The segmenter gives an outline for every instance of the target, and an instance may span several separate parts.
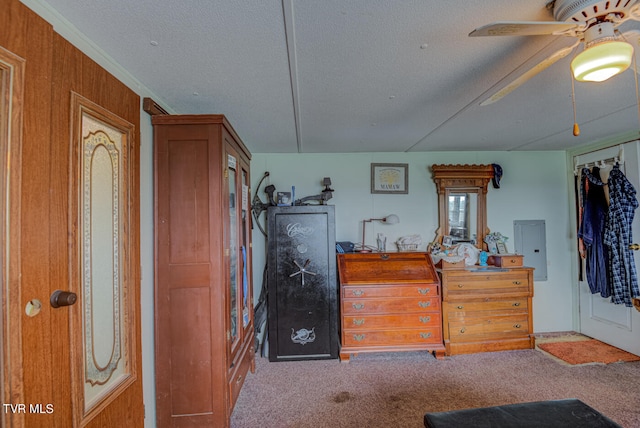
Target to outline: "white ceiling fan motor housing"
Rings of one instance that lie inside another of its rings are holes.
[[[607,17],[614,22],[623,21],[638,9],[637,0],[556,0],[553,9],[554,18],[558,21],[579,22],[589,22]]]
[[[585,50],[594,44],[598,44],[607,41],[616,41],[614,26],[611,22],[603,22],[598,24],[590,26],[584,33]]]

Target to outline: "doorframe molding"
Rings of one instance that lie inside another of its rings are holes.
[[[0,322],[0,334],[2,338],[2,352],[0,356],[2,367],[2,378],[1,383],[3,403],[25,403],[24,396],[22,360],[22,309],[20,272],[21,268],[20,249],[21,152],[23,132],[23,124],[25,60],[0,46],[0,132],[0,219],[2,230],[1,268],[2,280],[2,318]],[[13,427],[24,427],[24,413],[2,412],[2,426]]]

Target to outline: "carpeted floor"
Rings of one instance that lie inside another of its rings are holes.
[[[640,428],[640,362],[571,366],[558,362],[536,349],[453,356],[439,361],[426,352],[362,354],[347,363],[331,360],[284,362],[271,363],[265,358],[256,357],[256,373],[248,375],[235,407],[231,422],[232,428],[298,428],[317,427],[330,428],[423,427],[423,413],[565,398],[577,398],[598,410],[626,428]]]

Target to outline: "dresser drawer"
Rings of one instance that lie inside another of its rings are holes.
[[[238,397],[246,376],[251,366],[253,357],[250,349],[246,357],[239,361],[239,365],[234,366],[235,369],[230,377],[229,382],[229,388],[232,406],[234,405]]]
[[[381,297],[409,297],[432,296],[439,296],[439,288],[437,284],[426,284],[404,285],[387,286],[342,286],[342,298],[358,298]]]
[[[355,347],[378,346],[388,346],[417,344],[438,343],[442,343],[441,330],[439,327],[426,327],[421,329],[391,330],[375,330],[377,331],[359,330],[356,331],[350,330],[343,332],[343,346]]]
[[[415,299],[411,298],[404,298],[398,297],[395,298],[352,299],[343,299],[342,304],[342,310],[343,316],[355,314],[368,313],[396,313],[415,312],[440,311],[440,297],[427,297]]]
[[[527,313],[529,310],[527,298],[504,299],[494,300],[488,299],[484,301],[447,302],[444,302],[443,305],[450,316],[464,316],[467,312],[486,311],[498,311],[502,312],[507,311],[515,311]]]
[[[530,332],[527,314],[518,314],[516,315],[482,317],[476,318],[468,317],[464,319],[450,319],[448,323],[449,336],[451,341],[467,341],[472,340],[504,338],[514,336],[528,335]]]
[[[494,255],[490,256],[488,260],[489,264],[493,264],[498,267],[519,267],[523,266],[523,256],[515,254],[505,254],[503,255]]]
[[[529,281],[527,276],[519,275],[502,275],[488,274],[479,276],[467,276],[461,275],[450,278],[446,287],[446,294],[451,297],[458,296],[470,297],[474,295],[498,294],[503,295],[507,293],[513,294],[520,293],[527,295],[530,291]]]
[[[348,315],[343,317],[343,329],[355,329],[359,330],[372,329],[416,328],[423,327],[435,327],[439,329],[441,325],[441,317],[440,312],[434,312],[432,313],[416,313],[402,314],[380,315]]]

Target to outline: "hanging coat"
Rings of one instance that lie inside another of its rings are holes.
[[[633,305],[632,297],[640,297],[635,263],[633,254],[629,247],[632,242],[632,233],[631,229],[635,210],[638,206],[638,201],[636,197],[636,191],[631,183],[627,179],[616,164],[611,171],[608,182],[609,190],[609,213],[605,228],[604,242],[609,248],[609,270],[612,289],[612,302],[630,307]]]
[[[604,184],[601,180],[599,168],[595,167],[591,173],[587,168],[583,168],[581,178],[582,217],[577,236],[582,239],[585,249],[585,272],[587,281],[592,294],[600,293],[601,296],[606,298],[611,295],[611,289],[608,272],[609,248],[604,245],[604,236],[605,226],[607,222],[609,209],[604,190]]]

